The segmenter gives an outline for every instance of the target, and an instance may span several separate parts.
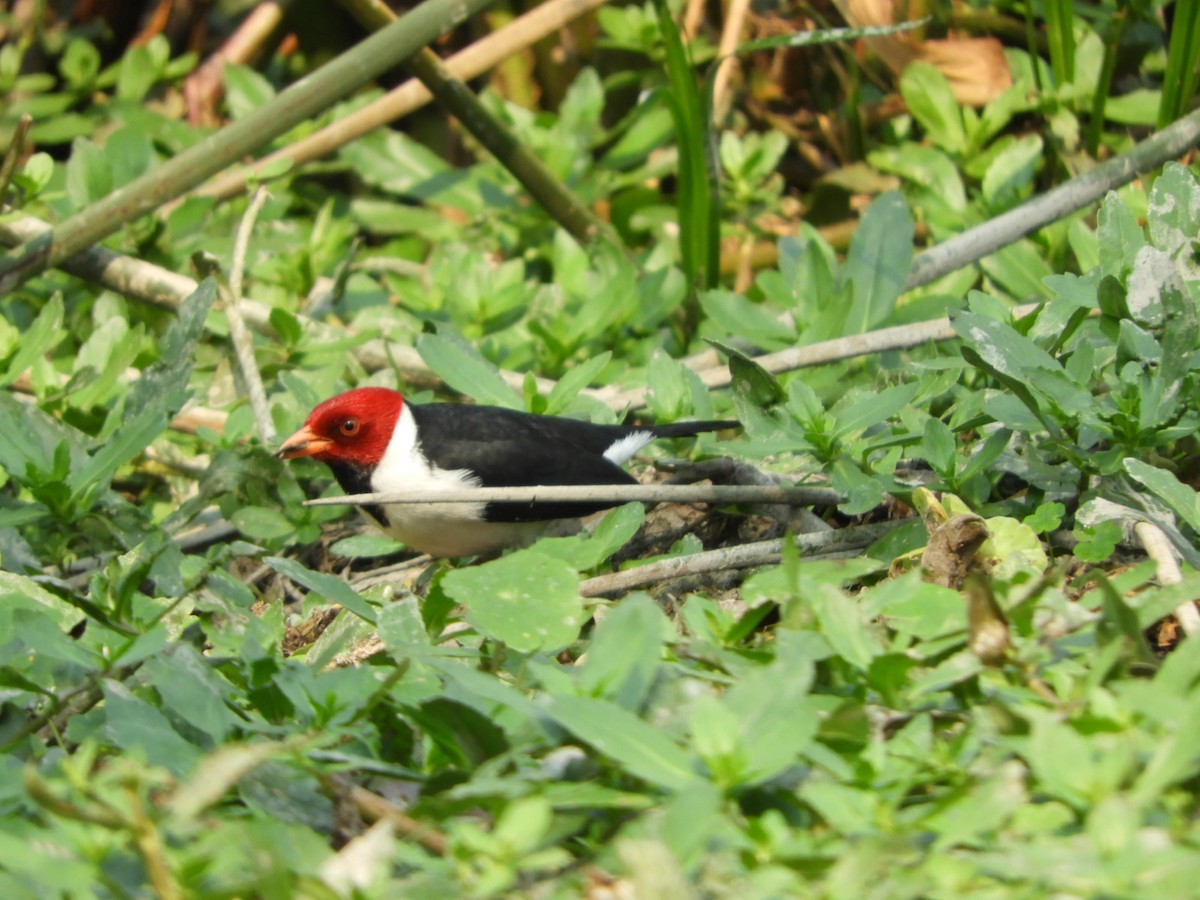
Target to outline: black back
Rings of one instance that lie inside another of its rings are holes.
[[[579,420],[537,415],[495,407],[450,404],[408,405],[416,423],[421,449],[432,464],[444,469],[468,469],[477,475],[485,487],[551,485],[620,485],[637,483],[633,477],[602,454],[627,435],[648,432],[657,437],[680,437],[739,425],[735,422],[694,422],[655,426],[599,425]],[[519,522],[578,517],[616,506],[616,502],[489,503],[484,512],[488,521]]]

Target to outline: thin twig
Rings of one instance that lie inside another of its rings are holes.
[[[712,114],[715,122],[723,122],[728,105],[728,89],[731,76],[740,69],[740,62],[735,55],[735,51],[741,40],[741,36],[750,4],[749,0],[731,0],[728,7],[718,50],[719,67],[714,81]]]
[[[330,779],[329,787],[340,792],[347,792],[351,800],[368,823],[373,823],[382,819],[388,820],[403,837],[413,840],[429,852],[442,857],[448,852],[449,842],[445,835],[432,826],[422,822],[408,815],[382,796],[359,786],[352,785],[347,787],[344,781],[340,783]]]
[[[634,588],[666,580],[723,570],[745,568],[776,563],[781,559],[786,538],[751,543],[664,560],[633,568],[588,579],[580,584],[580,594],[585,597],[597,597],[623,593]],[[803,556],[832,554],[867,547],[897,528],[916,519],[910,517],[865,525],[795,536],[792,540]]]
[[[845,499],[836,491],[825,487],[782,487],[766,485],[715,485],[631,484],[627,485],[554,485],[459,489],[434,493],[415,490],[317,498],[306,501],[309,506],[343,505],[367,505],[383,503],[411,503],[430,504],[476,502],[508,502],[519,503],[558,502],[642,502],[780,504],[803,505],[836,505]]]
[[[276,436],[264,387],[254,354],[253,339],[240,314],[246,257],[250,238],[257,217],[266,201],[268,194],[265,187],[260,186],[255,192],[238,228],[232,255],[229,302],[224,305],[230,331],[230,336],[244,381],[260,439],[265,444],[273,443]]]
[[[1176,553],[1169,539],[1159,526],[1142,519],[1135,524],[1134,533],[1149,557],[1154,561],[1157,571],[1157,578],[1160,585],[1171,585],[1181,583],[1183,579]],[[1186,635],[1193,637],[1200,633],[1200,614],[1193,600],[1188,600],[1174,609],[1174,615]]]
[[[213,125],[213,110],[224,91],[224,71],[228,64],[251,64],[255,58],[262,54],[264,47],[282,22],[293,0],[257,3],[229,38],[186,79],[184,86],[189,122],[194,125]]]

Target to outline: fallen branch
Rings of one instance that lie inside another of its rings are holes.
[[[510,502],[521,503],[554,502],[611,502],[615,504],[627,502],[724,503],[810,505],[836,505],[844,500],[837,491],[826,487],[783,487],[764,485],[711,485],[636,484],[632,485],[557,485],[459,489],[434,493],[417,490],[360,494],[306,500],[306,506],[394,504],[399,503],[436,504],[474,502]]]
[[[660,561],[633,568],[588,579],[580,584],[580,594],[585,597],[597,597],[623,593],[631,589],[667,580],[724,570],[745,568],[776,563],[781,559],[786,538],[728,547]],[[915,516],[865,525],[795,536],[792,540],[802,556],[826,555],[865,548],[904,524],[915,521]]]

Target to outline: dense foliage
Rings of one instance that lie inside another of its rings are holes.
[[[1191,43],[1174,44],[1157,4],[1044,4],[1045,21],[1007,3],[992,12],[1022,37],[1001,52],[1011,83],[972,108],[939,67],[914,61],[896,75],[841,48],[787,49],[793,38],[756,43],[730,120],[710,122],[712,43],[683,43],[665,4],[603,8],[583,27],[598,46],[565,84],[508,69],[482,95],[485,107],[606,225],[594,243],[574,238],[459,129],[431,113],[410,130],[379,128],[310,165],[273,167],[241,272],[236,237],[252,201],[201,190],[134,220],[107,243],[113,251],[183,275],[201,250],[244,288],[257,377],[235,361],[224,273],[176,293],[118,292],[54,267],[0,297],[0,849],[3,897],[654,896],[1188,896],[1200,874],[1200,661],[1172,614],[1200,591],[1196,440],[1200,399],[1200,179],[1178,161],[927,285],[909,287],[914,252],[1008,211],[1187,110]],[[491,559],[408,566],[402,547],[360,529],[345,507],[304,505],[336,490],[321,465],[276,460],[273,446],[322,398],[364,383],[397,386],[418,400],[457,397],[564,416],[740,419],[743,433],[668,444],[669,456],[734,463],[700,470],[832,488],[841,500],[812,511],[619,507],[591,530]],[[97,27],[7,18],[0,62],[7,223],[69,220],[215,133],[184,121],[183,80],[198,62],[161,35],[112,55]],[[331,49],[310,33],[307,53],[224,69],[222,118],[245,121]],[[952,340],[915,340],[795,372],[772,364],[770,353],[950,315]],[[816,124],[769,75],[799,59],[846,114],[839,127]],[[687,577],[642,590],[605,588],[605,574],[675,559]],[[687,571],[689,559],[786,535],[754,562]],[[1185,560],[1178,584],[1142,552],[1147,525]],[[372,87],[277,141],[282,147],[379,96]],[[268,415],[256,419],[247,384],[263,379]],[[1191,4],[1176,3],[1174,29],[1190,28]],[[836,541],[874,526],[869,548]],[[967,26],[938,17],[925,37]]]

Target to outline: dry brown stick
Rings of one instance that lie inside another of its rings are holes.
[[[580,584],[580,594],[585,597],[596,597],[622,593],[635,588],[670,579],[731,569],[738,569],[771,564],[780,561],[786,538],[745,544],[668,559],[633,568],[588,579]],[[797,535],[792,539],[803,556],[821,555],[865,548],[897,528],[916,519],[912,517],[847,528]]]
[[[504,502],[525,503],[548,502],[613,502],[742,503],[751,504],[836,505],[844,499],[837,491],[826,487],[785,487],[765,485],[718,485],[632,484],[628,485],[556,485],[458,489],[432,493],[415,490],[317,498],[305,502],[309,506],[343,505],[366,505],[382,503],[414,503],[429,504],[475,502]]]
[[[214,124],[206,114],[217,102],[224,89],[224,68],[231,63],[251,63],[261,52],[264,46],[281,23],[292,0],[274,0],[274,2],[258,2],[235,31],[218,50],[209,56],[201,66],[186,79],[184,86],[189,122],[194,125]]]
[[[740,70],[740,63],[734,54],[740,41],[750,4],[749,0],[730,0],[718,49],[719,68],[715,77],[713,93],[713,110],[714,122],[723,122],[728,106],[728,92],[730,79],[734,73]]]
[[[389,801],[375,793],[359,786],[350,786],[348,790],[349,796],[365,820],[370,823],[385,819],[390,822],[403,837],[413,840],[431,853],[443,857],[449,849],[449,842],[446,836],[432,826],[422,822],[406,814]]]

